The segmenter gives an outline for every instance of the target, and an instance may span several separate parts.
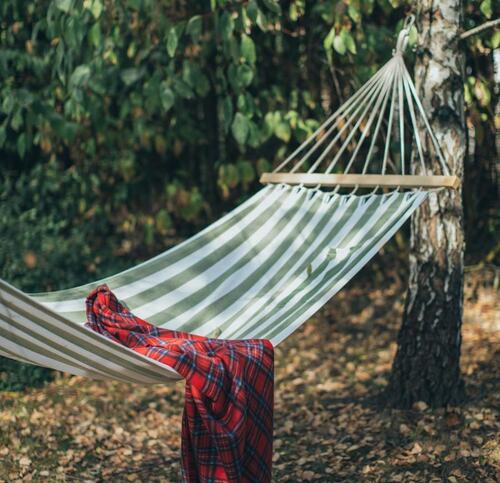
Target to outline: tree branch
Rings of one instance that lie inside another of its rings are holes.
[[[481,32],[489,28],[492,28],[500,24],[500,18],[486,22],[483,24],[474,28],[464,32],[460,35],[460,39],[465,39],[471,36]]]

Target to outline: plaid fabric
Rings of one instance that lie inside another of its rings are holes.
[[[107,286],[101,285],[89,294],[86,301],[87,326],[117,342],[173,368],[186,380],[184,413],[182,427],[182,466],[183,480],[190,483],[199,482],[213,483],[222,482],[271,482],[273,424],[273,380],[274,350],[269,340],[217,340],[187,333],[159,328],[135,316],[121,304]]]

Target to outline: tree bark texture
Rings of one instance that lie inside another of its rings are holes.
[[[461,329],[463,306],[463,266],[464,242],[462,192],[449,189],[430,193],[429,198],[413,216],[411,224],[410,275],[402,326],[398,338],[398,347],[387,392],[388,404],[394,407],[409,408],[415,401],[423,401],[433,407],[459,403],[465,394],[460,372]],[[415,71],[416,88],[430,122],[452,173],[463,179],[464,161],[466,150],[464,115],[463,77],[464,57],[460,47],[459,36],[462,20],[462,0],[419,0],[416,17],[419,38]],[[431,148],[429,140],[423,140],[426,157],[434,175],[441,171]],[[417,174],[421,172],[414,155],[413,171]]]

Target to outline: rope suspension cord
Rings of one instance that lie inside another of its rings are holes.
[[[339,127],[339,124],[342,119],[346,119],[343,125],[335,137],[327,146],[319,157],[307,172],[314,172],[328,154],[332,148],[357,115],[362,108],[365,101],[368,99],[368,103],[362,116],[365,114],[368,108],[374,102],[373,91],[379,92],[382,85],[381,80],[385,79],[385,75],[388,67],[388,62],[379,72],[381,75],[377,77],[376,81],[367,88],[363,95],[356,98],[346,111],[337,110],[339,114],[335,122],[321,137],[295,166],[289,172],[296,172],[322,144],[334,130]],[[339,117],[341,113],[347,116],[356,106],[356,108],[350,117]],[[293,157],[289,157],[287,164],[293,160]],[[313,140],[314,136],[308,139]]]
[[[378,83],[374,90],[374,95],[370,95],[368,102],[364,107],[363,111],[347,137],[344,141],[337,153],[326,169],[325,174],[331,173],[343,153],[347,148],[356,132],[360,127],[363,120],[371,107],[375,104],[366,126],[361,135],[361,139],[359,140],[350,162],[344,172],[347,172],[364,140],[382,99],[386,93],[388,85],[386,81],[388,76],[386,71]],[[363,106],[361,104],[352,117],[348,119],[343,127],[330,143],[323,153],[307,172],[313,173],[329,153],[332,148],[349,126]],[[387,66],[389,71],[389,64]]]
[[[396,85],[395,78],[393,78],[391,84],[387,90],[383,103],[380,114],[378,118],[376,126],[373,133],[372,138],[365,162],[363,166],[362,174],[367,174],[368,168],[376,142],[377,137],[382,123],[383,117],[383,113],[385,113],[386,108],[388,100],[391,96],[389,93],[389,89],[391,90],[393,95]],[[345,172],[347,172],[350,166],[354,161],[357,151],[352,155],[352,156],[347,168],[346,168]],[[388,132],[386,142],[386,147],[388,150],[388,145],[390,138],[390,132]],[[357,184],[351,194],[355,194],[359,187]],[[384,149],[384,164],[386,160],[385,158],[386,154]],[[377,192],[378,186],[374,189],[373,193]],[[339,187],[337,187],[335,191],[336,193],[338,191]],[[357,150],[359,150],[360,144],[358,144]],[[392,107],[391,109],[390,115],[392,115]],[[369,131],[365,131],[364,134]]]
[[[394,82],[394,76],[389,76],[389,81],[381,82],[382,88],[377,96],[374,108],[371,113],[366,125],[363,129],[360,137],[343,174],[347,174],[355,160],[358,153],[371,128],[376,115],[378,112],[381,104],[383,103],[383,106],[380,112],[377,124],[379,128],[388,98],[387,96]],[[328,174],[331,173],[351,139],[354,135],[364,117],[366,110],[365,111],[355,127],[342,146],[324,173]],[[373,133],[371,145],[375,142],[378,131],[377,127]],[[370,158],[370,151],[365,162],[364,169],[367,169]],[[392,59],[389,64],[389,73],[395,67]],[[337,186],[333,192],[337,193],[341,186]],[[358,189],[359,185],[356,185],[352,194]]]
[[[431,127],[410,75],[404,63],[403,54],[408,44],[409,34],[414,22],[414,16],[408,16],[398,36],[392,58],[385,64],[349,99],[343,104],[304,142],[299,146],[271,173],[263,173],[261,183],[297,184],[301,186],[311,186],[318,190],[322,187],[334,187],[334,194],[342,187],[353,187],[352,195],[361,187],[374,187],[373,193],[384,187],[400,189],[409,188],[459,188],[459,178],[451,175],[441,149]],[[426,166],[426,156],[421,135],[429,135],[430,145],[439,162],[442,175],[428,174],[429,170]],[[408,133],[414,141],[421,173],[417,175],[408,174],[407,153],[405,142]],[[374,156],[376,152],[381,152],[380,174],[370,174]],[[393,152],[391,139],[395,117],[398,125],[398,148]],[[349,157],[341,174],[335,173],[340,161],[347,152]],[[400,173],[388,174],[387,168],[395,169],[399,157]],[[322,172],[318,171],[330,154],[334,155]],[[386,136],[381,128],[388,115]],[[409,117],[408,132],[405,131],[405,113]],[[287,173],[282,170],[289,167]]]
[[[337,120],[335,126],[338,122],[338,118],[343,112],[347,113],[352,109],[352,105],[364,97],[371,86],[376,83],[378,79],[382,76],[387,64],[386,64],[371,78],[348,100],[342,105],[322,124],[314,131],[312,135],[284,160],[273,172],[279,172],[292,161],[302,151],[317,138],[317,136],[323,132],[333,121]],[[320,140],[314,145],[318,147],[324,139],[325,135],[322,135]]]
[[[421,102],[417,94],[416,89],[410,76],[403,62],[404,71],[403,72],[407,84],[412,94],[423,121],[432,141],[434,147],[437,155],[444,175],[450,176],[450,173],[448,165],[445,160],[440,146],[430,125],[426,115],[425,111]]]

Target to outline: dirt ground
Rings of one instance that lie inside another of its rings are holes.
[[[500,482],[500,443],[499,338],[500,320],[493,277],[473,273],[467,275],[462,355],[462,369],[469,397],[463,406],[433,410],[418,402],[411,411],[382,409],[375,402],[386,384],[396,346],[395,342],[404,300],[404,283],[394,281],[378,289],[366,277],[355,280],[328,305],[276,350],[274,481],[280,482],[316,481],[323,482]],[[183,385],[144,387],[92,381],[78,377],[61,375],[45,386],[20,392],[0,392],[0,481],[111,481],[180,482],[180,432],[183,401]]]

